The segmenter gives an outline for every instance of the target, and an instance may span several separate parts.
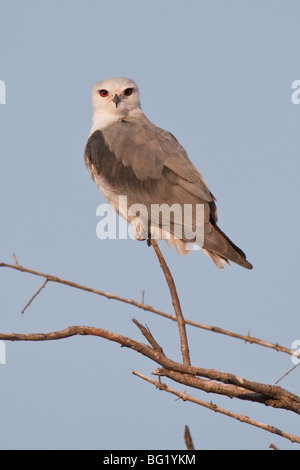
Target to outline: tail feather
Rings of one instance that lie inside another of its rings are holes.
[[[227,259],[221,256],[211,252],[205,249],[202,249],[205,254],[214,262],[219,269],[224,270],[224,267],[222,263],[229,265],[229,263]]]
[[[229,265],[229,260],[247,269],[252,269],[253,267],[251,263],[247,261],[245,253],[236,245],[232,242],[226,234],[215,224],[214,225],[209,222],[205,224],[204,241],[203,246],[199,246],[204,252],[215,264],[218,268],[223,270],[225,265]],[[185,239],[179,239],[172,233],[166,232],[151,225],[151,236],[154,238],[165,239],[170,247],[176,247],[177,251],[180,255],[185,255],[191,252],[193,243]]]
[[[204,243],[203,250],[215,263],[220,268],[220,261],[226,264],[229,264],[228,260],[229,260],[247,269],[252,269],[253,267],[251,263],[247,261],[245,253],[236,245],[232,242],[226,234],[216,225],[211,227],[212,229],[206,238],[205,236]],[[221,270],[223,267],[221,264]]]

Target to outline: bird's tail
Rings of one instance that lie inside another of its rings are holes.
[[[252,264],[247,261],[245,253],[229,239],[229,237],[215,224],[208,223],[205,228],[204,233],[204,240],[203,245],[199,246],[198,249],[202,248],[204,252],[216,265],[219,269],[224,269],[224,264],[229,266],[229,260],[247,269],[252,269]],[[151,225],[151,237],[159,239],[165,239],[170,247],[176,247],[177,252],[181,255],[188,255],[196,246],[188,240],[177,237],[174,234],[155,227]],[[172,227],[172,231],[176,232],[176,226]]]
[[[224,232],[216,225],[212,227],[213,231],[213,236],[208,237],[208,241],[204,240],[203,250],[212,260],[220,269],[224,269],[222,263],[229,264],[229,260],[247,269],[252,269],[253,267],[251,263],[246,260],[246,255],[238,246],[234,244]]]

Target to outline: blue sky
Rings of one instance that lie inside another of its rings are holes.
[[[6,85],[6,104],[0,104],[0,261],[12,262],[14,252],[22,265],[122,296],[140,300],[144,289],[146,303],[171,313],[170,296],[152,250],[134,240],[99,240],[96,236],[96,207],[105,201],[84,167],[83,152],[91,124],[91,87],[106,77],[127,76],[139,83],[143,111],[155,124],[172,132],[183,145],[217,199],[220,227],[245,251],[254,268],[251,273],[233,264],[221,273],[201,251],[182,258],[164,244],[160,245],[175,279],[185,318],[255,336],[290,347],[299,337],[299,220],[297,209],[299,198],[299,134],[300,105],[292,104],[292,82],[299,79],[300,7],[298,1],[201,1],[155,0],[149,3],[132,0],[122,1],[1,1],[0,78]],[[133,352],[106,341],[89,337],[77,337],[60,341],[40,343],[15,342],[6,344],[6,365],[0,365],[1,449],[182,449],[184,424],[189,425],[197,449],[267,449],[271,441],[282,449],[296,448],[288,441],[188,403],[179,402],[132,375],[133,368],[149,376],[157,365]],[[144,341],[131,319],[145,323],[170,357],[181,360],[176,325],[128,306],[63,286],[49,284],[23,316],[20,311],[43,282],[26,274],[0,269],[0,331],[35,332],[58,330],[74,324],[98,326]],[[254,380],[273,384],[292,364],[291,357],[204,331],[188,328],[192,362],[197,365],[234,373]],[[297,435],[299,418],[288,413],[199,393],[199,397]],[[298,368],[282,381],[282,386],[299,395]]]

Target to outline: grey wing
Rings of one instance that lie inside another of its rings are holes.
[[[105,196],[113,204],[113,197],[127,195],[129,205],[140,203],[150,208],[151,204],[204,204],[204,225],[205,239],[203,247],[208,255],[218,253],[223,262],[227,258],[244,265],[245,254],[233,244],[220,230],[216,225],[217,219],[217,212],[214,197],[208,189],[201,175],[192,164],[183,148],[172,134],[154,125],[144,116],[139,122],[124,121],[112,124],[101,131],[96,131],[89,137],[85,151],[85,159],[88,169]],[[220,267],[216,260],[211,256],[214,262]]]
[[[137,177],[142,180],[160,177],[163,167],[168,168],[181,179],[190,184],[190,190],[203,200],[211,200],[212,196],[206,185],[202,176],[193,165],[184,149],[172,134],[154,125],[145,117],[138,122],[125,122],[117,123],[104,129],[103,133],[111,151],[115,153],[117,159],[122,161],[125,166],[130,165],[133,169]]]
[[[190,161],[185,151],[173,135],[155,126],[145,118],[140,122],[119,122],[106,127],[101,131],[97,131],[89,138],[86,148],[86,160],[88,168],[91,163],[108,183],[113,185],[115,191],[132,188],[138,189],[142,192],[148,187],[157,187],[160,197],[167,199],[160,202],[167,202],[172,196],[176,186],[186,190],[187,194],[194,196],[204,202],[211,202],[215,199],[208,189],[202,177]],[[126,180],[130,181],[128,185]]]

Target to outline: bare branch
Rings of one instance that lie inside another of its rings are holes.
[[[281,376],[275,383],[276,384],[277,384],[285,377],[297,367],[299,366],[300,362],[296,364]]]
[[[23,309],[23,313],[49,281],[56,282],[103,296],[107,298],[121,301],[163,316],[172,320],[176,319],[180,335],[183,364],[178,363],[166,357],[161,347],[154,338],[149,329],[140,324],[137,320],[133,320],[147,340],[150,346],[136,341],[130,338],[99,328],[83,326],[71,326],[64,330],[47,333],[22,334],[14,333],[0,333],[0,340],[12,340],[39,341],[61,339],[76,335],[92,335],[104,338],[118,343],[122,346],[128,347],[149,358],[162,367],[156,372],[159,376],[160,389],[167,387],[160,382],[160,377],[163,375],[179,383],[199,389],[208,393],[213,393],[250,401],[288,410],[300,414],[300,398],[279,386],[274,386],[251,381],[233,374],[191,366],[185,328],[186,323],[230,336],[234,336],[234,334],[221,329],[183,320],[183,317],[174,281],[167,265],[155,241],[151,241],[156,254],[168,284],[176,317],[172,316],[141,303],[93,289],[53,276],[28,269],[18,264],[12,265],[0,263],[0,267],[6,267],[42,277],[46,280]],[[213,409],[250,424],[257,423],[249,418],[223,410],[219,411],[215,405],[207,404]],[[297,443],[298,437],[283,432],[262,424],[262,428],[277,433]],[[253,341],[249,334],[247,336],[237,335],[235,336],[248,342],[257,342],[262,340]],[[273,347],[278,350],[279,346],[268,342],[267,347]],[[189,399],[187,394],[180,394],[179,398]],[[285,352],[295,355],[294,352],[285,348]]]
[[[49,282],[47,278],[45,281],[35,294],[34,294],[26,305],[23,309],[21,313],[24,314],[25,310],[29,307],[32,302],[39,294],[46,285],[48,281]]]
[[[16,257],[16,255],[17,254],[13,253],[13,257],[15,262],[15,265],[19,265],[18,261]]]
[[[161,311],[143,303],[130,299],[109,293],[96,289],[92,288],[55,276],[30,269],[20,265],[13,265],[1,262],[0,267],[10,268],[21,272],[26,273],[40,277],[52,282],[66,285],[70,287],[89,292],[98,295],[102,296],[110,300],[116,300],[134,306],[143,310],[149,311],[169,319],[176,321],[176,317]]]
[[[243,415],[223,409],[212,403],[208,403],[185,393],[176,390],[159,381],[155,381],[143,375],[136,371],[133,371],[133,374],[152,384],[157,388],[172,394],[178,397],[184,401],[189,401],[209,409],[215,412],[218,412],[225,415],[235,419],[241,422],[249,424],[260,428],[271,433],[278,435],[291,441],[300,444],[300,437],[284,432],[279,429],[274,427],[254,420],[244,415]]]
[[[179,299],[173,278],[164,258],[157,244],[156,240],[150,239],[151,244],[155,252],[160,264],[170,291],[172,302],[176,316],[179,333],[181,345],[181,350],[184,364],[190,365],[190,357],[187,338],[184,318],[183,317]]]
[[[163,350],[161,347],[154,338],[149,329],[150,328],[145,327],[141,324],[135,319],[133,318],[132,320],[140,330],[154,350],[156,350],[162,353],[164,355]]]
[[[246,389],[242,387],[235,385],[229,385],[212,380],[204,379],[194,376],[163,368],[153,371],[153,374],[161,376],[165,376],[175,381],[184,385],[192,387],[203,391],[207,393],[213,393],[226,396],[232,398],[236,398],[272,406],[274,405],[272,399],[269,404],[269,397],[259,393],[254,392],[250,392]]]
[[[0,267],[4,267],[16,270],[22,272],[45,278],[49,281],[62,284],[98,295],[105,297],[105,298],[119,301],[158,315],[173,321],[173,322],[177,322],[177,317],[160,310],[156,309],[149,305],[143,303],[143,298],[141,303],[134,300],[122,297],[95,289],[70,281],[54,276],[26,268],[18,264],[12,265],[1,262]],[[273,349],[280,352],[300,358],[300,354],[290,349],[280,345],[251,336],[250,334],[244,335],[232,332],[215,326],[211,326],[201,323],[184,319],[185,324],[212,332],[221,334],[238,339],[242,340],[246,343],[254,344]]]
[[[260,403],[277,408],[287,409],[300,415],[300,398],[288,391],[278,386],[273,386],[251,381],[231,374],[218,371],[211,369],[206,369],[178,363],[170,359],[160,350],[156,350],[146,344],[140,343],[132,339],[110,331],[95,327],[83,326],[70,326],[64,330],[47,333],[22,334],[18,333],[0,333],[0,340],[8,340],[13,341],[17,340],[32,341],[53,340],[65,338],[76,335],[91,335],[101,337],[118,343],[125,347],[130,348],[138,352],[164,367],[162,373],[179,382],[199,388],[210,393],[216,393],[231,396],[229,392],[235,397],[244,400]],[[201,381],[196,376],[201,376],[210,379],[209,381]],[[213,381],[222,382],[224,385],[218,384],[214,385]],[[247,393],[249,390],[254,393]],[[181,375],[176,375],[177,371]],[[228,386],[234,386],[239,388],[230,387]]]
[[[189,428],[186,424],[184,431],[184,438],[186,446],[188,450],[195,450],[192,439]]]
[[[21,341],[38,341],[57,340],[78,335],[89,335],[101,337],[118,343],[125,347],[131,348],[151,358],[151,352],[149,355],[149,351],[154,351],[149,346],[113,332],[96,327],[84,326],[71,326],[62,330],[45,333],[30,333],[26,334],[18,333],[0,333],[0,340]]]
[[[281,450],[273,444],[272,443],[269,445],[269,449],[270,448],[274,450]]]
[[[297,353],[289,348],[282,346],[277,343],[274,343],[254,337],[249,335],[251,334],[244,335],[229,331],[215,326],[211,326],[201,323],[189,320],[185,320],[185,323],[192,326],[209,331],[227,336],[244,341],[245,343],[254,344],[260,345],[260,346],[276,350],[276,351],[280,352],[300,358],[300,353]],[[171,318],[174,322],[174,317]]]
[[[240,339],[246,342],[259,344],[300,358],[295,352],[281,346],[246,335],[240,335],[215,327],[187,320],[183,318],[179,299],[173,278],[164,258],[155,240],[150,239],[150,243],[153,247],[162,269],[171,295],[175,316],[166,313],[144,304],[144,290],[142,296],[142,302],[139,302],[91,288],[53,276],[20,266],[14,254],[15,265],[0,263],[0,267],[5,267],[45,278],[44,283],[31,298],[22,311],[23,313],[44,288],[49,281],[63,284],[108,298],[120,301],[151,312],[177,322],[179,332],[183,365],[168,358],[147,327],[143,326],[135,318],[133,321],[147,340],[150,346],[113,332],[94,327],[84,326],[71,326],[63,330],[46,333],[23,334],[17,333],[0,333],[0,340],[39,341],[56,340],[77,335],[91,335],[104,338],[118,343],[122,346],[132,349],[159,364],[161,368],[153,372],[160,379],[156,382],[140,374],[132,372],[136,375],[150,382],[160,389],[172,393],[184,401],[188,400],[244,422],[261,428],[295,442],[300,443],[300,438],[259,422],[253,420],[245,416],[225,410],[214,405],[195,398],[187,394],[176,391],[161,382],[161,377],[165,376],[177,382],[207,392],[254,402],[277,408],[285,409],[300,414],[300,397],[280,387],[251,381],[233,374],[197,367],[191,366],[186,331],[186,324]],[[194,446],[187,426],[185,432],[185,441],[188,449],[193,450]],[[282,378],[290,372],[289,370]]]

